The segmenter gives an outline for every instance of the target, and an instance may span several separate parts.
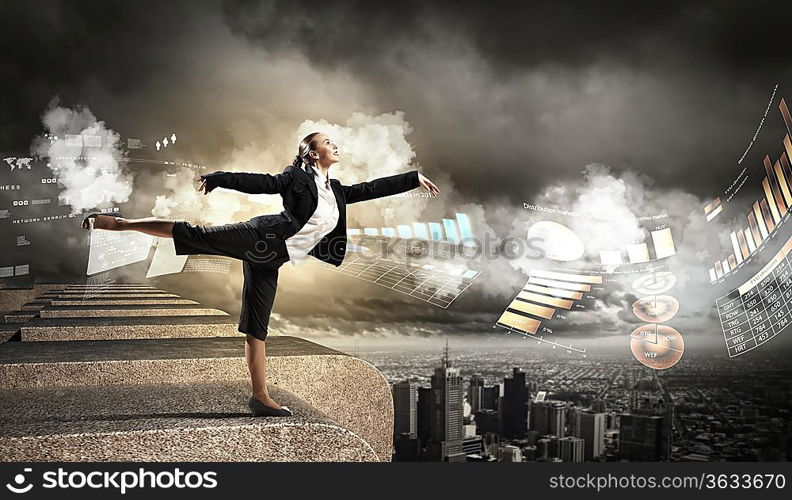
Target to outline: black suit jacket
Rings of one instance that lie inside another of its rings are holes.
[[[280,194],[283,198],[284,210],[279,214],[257,216],[249,220],[264,232],[286,240],[298,232],[306,223],[316,210],[318,202],[318,193],[314,178],[315,173],[311,168],[310,173],[305,170],[289,165],[279,174],[232,172],[219,171],[201,176],[207,183],[208,191],[221,187],[251,194]],[[336,227],[315,246],[308,254],[339,267],[345,257],[347,244],[346,213],[346,205],[388,196],[408,191],[419,186],[418,170],[347,186],[332,178],[330,184],[335,196],[339,212],[339,218]]]

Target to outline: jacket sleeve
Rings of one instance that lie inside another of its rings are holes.
[[[405,173],[377,179],[348,186],[341,185],[343,190],[347,204],[361,202],[393,195],[408,191],[419,186],[418,171],[416,170]]]
[[[291,179],[291,170],[289,166],[280,174],[274,174],[218,171],[200,176],[201,180],[206,180],[207,184],[207,191],[210,192],[215,188],[220,187],[250,194],[279,194],[284,192],[289,184]]]

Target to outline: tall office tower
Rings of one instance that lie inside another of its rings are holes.
[[[558,439],[560,453],[560,457],[563,462],[584,462],[584,439],[576,437],[569,436]]]
[[[526,377],[524,372],[518,368],[513,368],[512,376],[504,379],[504,395],[501,401],[501,436],[508,438],[519,438],[525,435],[527,431],[528,409],[528,391],[526,385]]]
[[[418,426],[418,436],[421,448],[426,448],[428,444],[430,436],[431,422],[432,413],[431,408],[431,387],[419,387],[418,390],[417,416]]]
[[[567,416],[567,435],[577,437],[581,437],[581,416],[585,410],[580,407],[573,407],[568,409]]]
[[[600,457],[604,452],[605,417],[605,413],[583,412],[579,416],[579,422],[578,429],[574,436],[585,439],[585,460],[594,460]]]
[[[501,388],[500,384],[495,384],[494,386],[488,387],[484,387],[482,391],[482,403],[481,405],[483,409],[487,409],[498,410],[498,404],[500,396],[500,392]]]
[[[458,369],[451,366],[448,356],[448,346],[446,350],[442,362],[442,366],[435,368],[434,373],[431,378],[431,412],[430,435],[430,454],[433,459],[445,462],[465,462],[465,455],[463,449],[463,394],[462,379]]]
[[[559,437],[565,437],[566,413],[566,404],[560,401],[548,401],[533,401],[530,406],[530,430],[538,431],[542,435],[553,435]]]
[[[418,431],[417,418],[417,390],[416,385],[406,381],[394,383],[392,389],[394,408],[394,437],[398,437],[403,435],[407,435],[411,438],[417,438]]]
[[[559,401],[550,401],[549,420],[550,428],[549,433],[560,438],[565,436],[566,414],[566,404]]]
[[[476,433],[482,435],[489,433],[497,434],[499,431],[499,416],[497,410],[485,409],[479,409],[474,415],[476,427]]]
[[[539,433],[539,435],[544,435],[549,434],[549,424],[548,405],[544,402],[532,401],[529,406],[530,417],[529,420],[529,430],[535,431]]]
[[[664,457],[662,435],[664,423],[664,416],[649,414],[634,413],[620,415],[619,451],[622,458],[631,461],[642,461],[651,462],[660,461]]]
[[[475,373],[471,378],[469,387],[468,388],[468,402],[471,407],[471,413],[475,413],[482,408],[482,403],[484,388],[484,379]]]

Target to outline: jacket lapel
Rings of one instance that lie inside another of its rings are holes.
[[[342,194],[341,187],[340,183],[334,182],[331,178],[330,185],[334,194],[339,212],[340,216],[344,214],[344,204],[342,201]]]
[[[314,200],[318,202],[318,193],[315,178],[316,173],[309,166],[308,170],[304,169],[300,169],[308,178],[308,187],[314,199]]]

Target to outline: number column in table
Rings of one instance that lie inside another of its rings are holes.
[[[776,321],[773,316],[784,304],[780,299],[781,295],[776,278],[774,273],[769,273],[755,288],[758,292],[757,296],[760,300],[753,310],[747,310],[750,322],[755,345],[750,348],[760,345],[757,338],[766,339],[773,335],[773,325]]]
[[[729,294],[716,300],[716,303],[728,352],[730,357],[736,356],[746,351],[755,346],[748,316],[746,310],[744,297],[741,297],[738,290],[735,290]],[[747,292],[752,294],[749,302],[755,305],[761,302],[758,296],[758,291],[752,289]]]
[[[792,267],[786,257],[777,267],[774,271],[776,287],[775,293],[768,293],[765,300],[767,311],[773,324],[771,331],[755,334],[757,345],[760,345],[776,335],[786,328],[790,322],[790,311],[792,311]]]

